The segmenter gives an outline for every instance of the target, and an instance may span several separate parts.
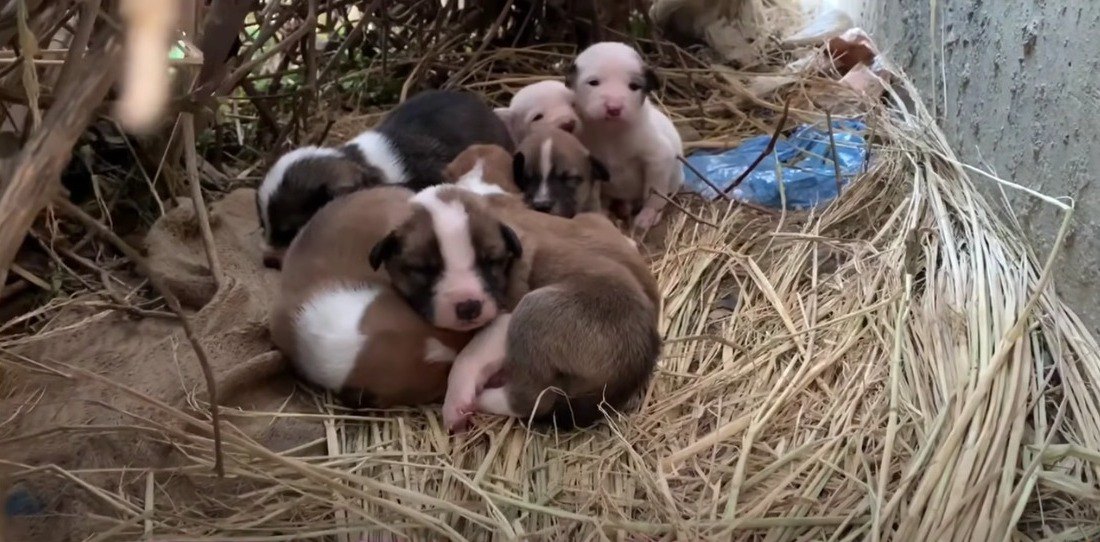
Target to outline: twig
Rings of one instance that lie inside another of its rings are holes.
[[[189,113],[182,113],[181,118],[185,159],[185,165],[190,186],[192,198],[210,268],[217,289],[221,290],[226,284],[224,274],[218,257],[207,208],[203,198],[198,167],[194,116]]]
[[[683,155],[677,155],[677,159],[692,172],[700,178],[700,179],[720,196],[727,200],[733,199],[726,192],[719,188],[704,174],[690,163]]]
[[[835,174],[835,180],[837,193],[836,200],[839,200],[842,192],[842,177],[837,150],[834,137],[834,133],[831,114],[828,110],[825,110],[827,129]]]
[[[715,229],[719,229],[718,225],[699,216],[691,212],[672,198],[664,194],[654,191],[652,193],[663,199],[668,203],[675,207],[687,216],[699,223],[703,224]]]
[[[58,94],[59,99],[47,112],[41,129],[37,130],[23,148],[0,197],[0,285],[5,283],[8,270],[25,235],[37,214],[54,196],[60,186],[58,179],[71,156],[73,145],[89,123],[96,106],[102,102],[113,80],[113,67],[119,52],[115,44],[109,43],[106,50],[99,53],[98,57],[85,63],[78,77]]]
[[[23,279],[37,287],[47,292],[51,292],[52,288],[50,284],[44,280],[40,278],[21,266],[17,263],[13,263],[11,269],[13,273]]]
[[[210,404],[215,460],[215,471],[219,477],[225,476],[222,450],[221,427],[216,384],[207,354],[196,334],[190,320],[184,312],[178,300],[152,271],[143,257],[127,243],[103,224],[66,199],[57,198],[54,203],[65,213],[99,235],[130,259],[141,273],[145,275],[154,289],[163,298],[170,309],[179,319],[184,332],[194,351],[204,374]]]
[[[752,173],[759,164],[770,154],[774,151],[775,146],[788,118],[790,106],[790,101],[789,99],[784,102],[783,110],[773,134],[767,146],[746,170],[728,187],[723,191],[727,193],[738,186],[748,175]]]
[[[471,55],[465,65],[448,80],[449,86],[460,83],[468,74],[492,41],[492,38],[499,30],[508,16],[514,3],[514,0],[507,0],[501,12],[494,21],[492,25],[486,32],[477,50]]]

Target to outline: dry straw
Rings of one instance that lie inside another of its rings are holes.
[[[117,516],[103,518],[100,539],[245,540],[360,539],[364,534],[432,539],[605,539],[932,540],[1093,539],[1100,534],[1100,387],[1100,349],[1050,286],[1050,269],[1067,229],[1063,227],[1049,255],[1032,254],[1015,231],[993,215],[970,183],[974,170],[958,163],[925,109],[891,93],[891,106],[868,117],[876,135],[871,168],[837,203],[813,215],[766,214],[722,202],[704,205],[681,198],[705,223],[683,214],[671,217],[668,245],[652,264],[665,296],[662,326],[668,341],[658,375],[639,413],[611,416],[607,426],[571,434],[534,434],[513,421],[481,418],[472,434],[449,438],[432,408],[364,417],[350,414],[319,398],[316,414],[278,414],[323,423],[327,438],[280,454],[265,449],[226,423],[226,471],[239,490],[207,494],[200,506],[172,499],[165,492],[168,481],[184,476],[201,487],[214,483],[209,437],[135,417],[133,430],[143,438],[172,443],[186,463],[176,469],[147,473],[141,498],[89,485],[89,496],[111,505]],[[780,94],[810,96],[835,92],[826,81],[808,80]],[[741,138],[749,130],[728,125],[707,133],[710,138]],[[161,403],[162,412],[197,426],[207,423]],[[1064,214],[1068,225],[1072,204],[1035,195]],[[744,126],[774,122],[774,104]],[[87,472],[56,472],[78,483]],[[983,173],[979,181],[1018,187]],[[823,119],[804,111],[792,113],[804,121]],[[738,98],[717,93],[707,105]],[[904,79],[895,88],[917,95]]]
[[[145,441],[171,444],[181,462],[176,468],[144,471],[128,467],[79,471],[30,466],[81,486],[110,513],[86,519],[98,527],[94,540],[358,540],[362,537],[471,540],[732,540],[1089,540],[1100,536],[1100,347],[1050,286],[1051,271],[1072,215],[1072,203],[1041,195],[959,163],[908,81],[899,77],[887,102],[866,116],[874,136],[871,167],[835,204],[811,214],[767,213],[722,201],[706,205],[684,196],[677,203],[691,212],[671,214],[666,246],[652,258],[665,300],[661,326],[667,341],[659,371],[638,413],[609,413],[609,423],[592,430],[559,434],[534,434],[513,420],[478,418],[475,431],[457,438],[445,434],[436,407],[355,415],[318,396],[314,413],[225,412],[223,441],[229,487],[215,479],[208,417],[206,404],[183,410],[121,388],[160,412],[162,419],[133,415],[130,427],[59,429],[63,431],[126,431]],[[750,95],[751,81],[675,50],[679,68],[666,68],[662,106],[683,126],[696,130],[691,147],[727,146],[774,129],[784,103],[792,104],[789,122],[824,122],[825,113],[815,106],[838,95],[835,83],[802,75],[771,97]],[[523,84],[539,79],[567,57],[560,47],[485,50],[454,84],[477,90],[498,101]],[[1033,254],[1018,231],[993,214],[974,188],[974,181],[1026,192],[1064,215],[1065,221],[1049,254]],[[233,418],[270,416],[324,425],[325,438],[276,454],[234,427]],[[50,370],[118,385],[74,367],[50,363]],[[199,490],[191,501],[172,492],[181,479]],[[337,140],[356,128],[344,119],[328,135]],[[436,62],[466,62],[443,54]]]

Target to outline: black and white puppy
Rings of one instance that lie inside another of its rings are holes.
[[[444,182],[442,170],[460,153],[473,144],[495,144],[512,151],[514,144],[506,126],[488,105],[477,95],[469,92],[430,90],[413,96],[388,113],[376,127],[357,136],[340,148],[306,147],[291,151],[280,158],[269,171],[257,192],[257,205],[264,236],[264,265],[278,268],[283,253],[296,234],[320,208],[337,197],[360,189],[383,185],[403,185],[416,190]]]

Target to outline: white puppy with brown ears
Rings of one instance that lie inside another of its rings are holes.
[[[682,186],[684,179],[678,160],[683,151],[682,141],[672,121],[649,100],[649,95],[660,85],[655,73],[644,62],[640,54],[630,46],[619,42],[601,42],[589,46],[577,56],[567,75],[567,84],[575,93],[575,106],[585,128],[579,138],[595,157],[599,159],[611,173],[611,181],[602,189],[610,210],[622,218],[633,218],[633,226],[647,230],[659,222],[667,197],[673,196]]]

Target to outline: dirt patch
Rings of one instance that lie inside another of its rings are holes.
[[[143,470],[172,467],[179,459],[170,442],[138,437],[135,421],[139,416],[175,428],[179,423],[149,401],[158,401],[189,413],[193,404],[206,401],[205,384],[196,359],[176,320],[155,318],[137,319],[115,311],[97,310],[78,303],[62,311],[38,337],[12,351],[5,376],[15,393],[0,400],[0,412],[20,413],[0,428],[0,456],[6,460],[11,487],[5,497],[7,504],[29,503],[23,509],[36,514],[9,519],[13,539],[42,540],[77,539],[96,528],[88,514],[110,514],[85,496],[80,481],[101,485],[102,475],[87,470],[132,467],[135,476],[115,476],[115,486],[137,493],[143,485]],[[268,339],[266,320],[278,274],[260,266],[259,231],[252,189],[241,189],[211,206],[216,247],[228,281],[219,293],[206,266],[206,257],[190,200],[183,200],[155,224],[145,241],[151,266],[187,307],[197,311],[190,315],[207,351],[219,385],[222,405],[264,412],[311,409],[282,366]],[[231,416],[232,423],[258,442],[278,452],[323,437],[321,425],[284,418]],[[174,490],[183,495],[197,489],[180,482]],[[106,382],[82,376],[76,368],[103,376]],[[76,473],[74,479],[61,475],[61,469]]]

